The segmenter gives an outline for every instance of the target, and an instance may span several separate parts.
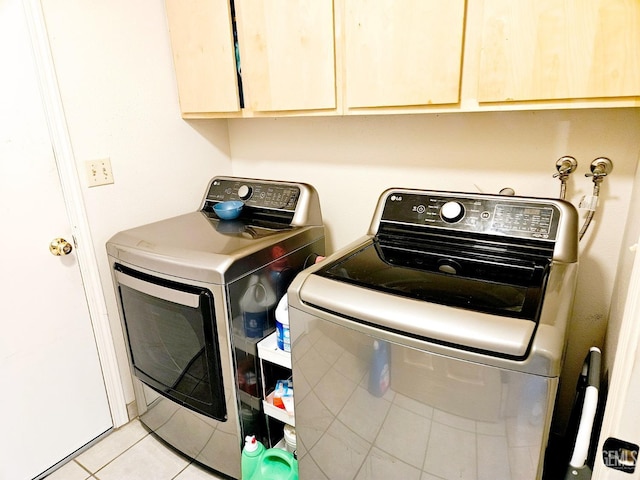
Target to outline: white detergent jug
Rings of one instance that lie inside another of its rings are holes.
[[[273,309],[276,303],[276,294],[267,279],[261,279],[260,275],[255,274],[250,276],[248,286],[240,300],[240,304],[243,314],[243,323],[245,336],[252,338],[260,338],[266,335],[270,327],[269,322],[270,313]]]

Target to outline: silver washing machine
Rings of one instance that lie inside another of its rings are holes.
[[[576,280],[578,244],[578,214],[572,205],[561,200],[401,189],[391,189],[381,195],[368,234],[297,276],[289,290],[290,318],[297,441],[300,479],[347,479],[368,480],[395,478],[422,480],[531,480],[540,478],[560,374]]]
[[[107,246],[133,376],[140,421],[158,437],[199,463],[233,478],[241,478],[241,448],[245,435],[253,434],[266,443],[270,434],[262,409],[257,342],[275,329],[274,312],[278,301],[306,261],[324,252],[324,231],[317,191],[308,184],[216,176],[208,185],[200,210],[118,233],[108,241]],[[228,200],[243,200],[244,207],[238,219],[221,221],[214,212],[213,205]]]

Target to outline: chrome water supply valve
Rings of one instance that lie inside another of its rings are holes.
[[[570,156],[564,156],[559,158],[556,162],[556,167],[559,172],[553,175],[554,178],[566,176],[570,175],[574,171],[576,170],[577,166],[577,161],[574,157]]]
[[[593,177],[593,182],[601,182],[604,177],[611,173],[613,169],[613,165],[612,161],[608,158],[604,157],[598,157],[591,162],[590,168],[591,172],[584,175],[587,177]]]
[[[579,240],[582,240],[594,216],[598,203],[600,191],[600,184],[604,179],[604,177],[610,174],[613,169],[613,163],[609,158],[603,157],[598,157],[591,162],[590,168],[591,172],[586,174],[585,177],[592,177],[594,185],[592,195],[583,199],[580,204],[580,208],[586,208],[588,212],[587,216],[579,232]]]
[[[570,156],[563,156],[556,161],[556,165],[557,173],[552,176],[559,179],[561,183],[560,198],[564,199],[566,195],[566,183],[569,176],[572,172],[576,170],[577,166],[577,161],[574,157]]]

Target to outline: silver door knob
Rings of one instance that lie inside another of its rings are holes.
[[[61,256],[68,255],[73,249],[72,245],[69,242],[62,238],[56,238],[52,240],[49,246],[49,249],[52,254],[56,256]]]

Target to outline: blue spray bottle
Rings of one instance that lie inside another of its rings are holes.
[[[390,371],[389,346],[388,342],[380,340],[374,340],[370,367],[368,389],[371,394],[375,396],[380,397],[384,395],[390,386]]]

